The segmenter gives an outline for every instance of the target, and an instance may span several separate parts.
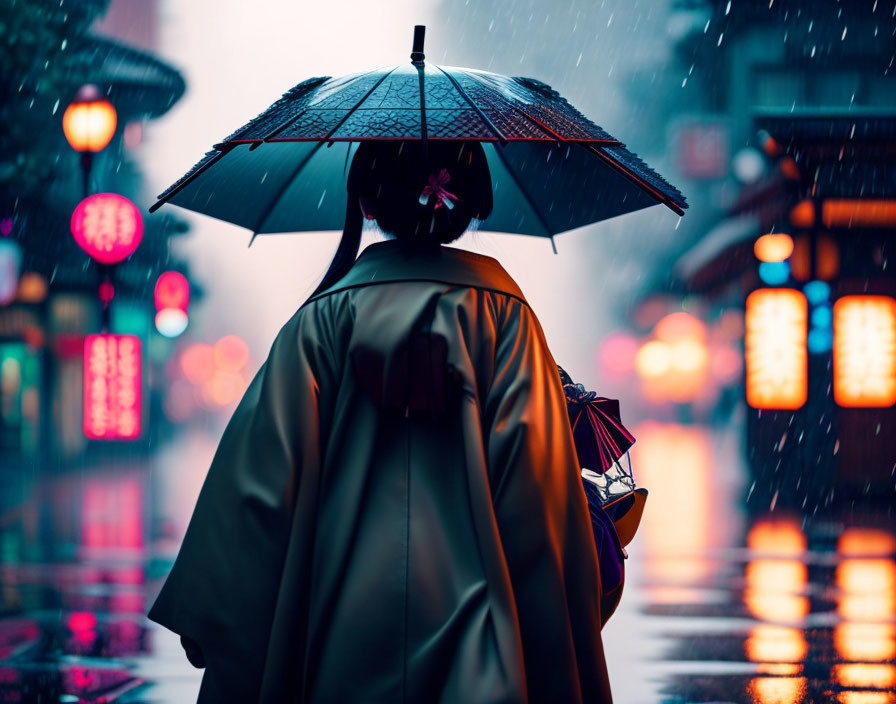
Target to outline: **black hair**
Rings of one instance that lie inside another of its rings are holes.
[[[354,263],[359,248],[365,215],[376,223],[384,233],[410,245],[435,246],[456,240],[468,229],[473,219],[484,220],[492,212],[493,202],[491,178],[484,150],[478,141],[456,140],[382,140],[360,142],[352,161],[347,180],[347,203],[343,235],[327,272],[312,295],[321,292],[343,277]],[[447,193],[432,193],[432,179]]]

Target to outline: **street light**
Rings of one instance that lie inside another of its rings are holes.
[[[83,86],[63,114],[63,130],[67,140],[73,149],[81,154],[81,162],[84,179],[84,195],[89,193],[89,177],[93,154],[103,150],[110,142],[115,132],[117,124],[117,114],[113,105],[104,98],[96,86],[89,84]]]

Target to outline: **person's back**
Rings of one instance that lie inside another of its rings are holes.
[[[284,327],[224,434],[174,569],[150,616],[196,643],[208,666],[200,701],[329,702],[610,702],[610,694],[600,635],[600,583],[594,543],[559,375],[537,319],[514,281],[494,259],[433,243],[411,247],[406,238],[373,244],[348,269],[328,278]]]

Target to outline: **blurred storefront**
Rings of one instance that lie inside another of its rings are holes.
[[[685,225],[680,255],[666,275],[657,275],[643,297],[640,311],[665,300],[663,315],[691,314],[709,331],[731,316],[738,317],[740,332],[729,341],[739,358],[721,399],[737,396],[736,405],[743,409],[744,447],[752,476],[747,500],[756,507],[787,506],[810,513],[860,498],[891,503],[896,450],[896,280],[887,261],[896,236],[896,78],[892,71],[893,16],[879,7],[831,4],[811,6],[785,0],[769,4],[714,2],[676,2],[672,18],[678,37],[676,53],[687,74],[681,87],[692,97],[687,105],[672,106],[666,121],[676,165],[707,217]],[[643,343],[659,336],[661,320],[656,315],[640,332],[638,355],[649,357]],[[653,351],[654,366],[670,366],[681,353]],[[692,413],[711,384],[701,381],[702,394],[694,394],[685,409]],[[677,392],[691,385],[678,371],[673,383]],[[708,346],[706,366],[711,370],[718,355]]]
[[[160,412],[165,394],[163,367],[173,346],[154,326],[153,286],[162,272],[174,269],[188,275],[188,265],[171,253],[170,240],[186,231],[185,223],[171,217],[143,218],[145,196],[136,155],[148,122],[166,113],[184,95],[185,83],[179,72],[154,56],[152,43],[158,18],[158,3],[141,3],[139,35],[125,37],[142,45],[139,49],[116,38],[119,34],[133,34],[132,2],[113,2],[103,20],[106,3],[91,1],[72,9],[47,10],[42,3],[25,3],[13,12],[21,30],[9,55],[28,68],[22,90],[5,96],[3,123],[16,124],[17,143],[4,145],[4,158],[21,164],[17,171],[5,171],[0,187],[0,463],[4,469],[76,467],[114,457],[121,449],[85,429],[85,338],[98,332],[132,336],[138,341],[134,432],[123,436],[130,457],[146,456],[168,429]],[[123,227],[136,234],[133,250],[113,269],[79,247],[72,214],[87,195],[107,193],[131,209],[132,223],[124,223],[122,213],[95,201],[86,205],[98,247],[106,244],[112,230]],[[29,27],[56,50],[48,52],[27,43]],[[108,129],[107,144],[93,145],[88,141],[99,125]],[[110,393],[124,393],[111,375],[99,381]],[[30,124],[21,124],[31,110],[36,115]]]

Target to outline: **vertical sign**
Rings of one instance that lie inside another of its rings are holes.
[[[139,438],[141,431],[141,341],[136,335],[99,334],[86,336],[84,347],[84,382],[83,431],[87,438],[98,440],[133,440]]]
[[[808,305],[805,296],[797,290],[784,288],[768,288],[755,291],[747,297],[745,319],[746,392],[748,405],[758,409],[798,409],[806,402],[808,390],[808,359],[807,346],[808,324]]]
[[[896,403],[896,300],[887,296],[873,295],[852,295],[839,298],[833,306],[834,343],[833,348],[833,387],[835,403],[843,407],[888,407]]]

